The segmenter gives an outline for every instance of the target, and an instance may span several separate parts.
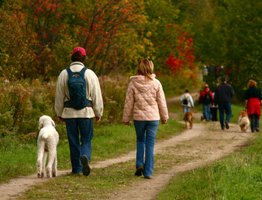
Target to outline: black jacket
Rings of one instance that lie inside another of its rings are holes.
[[[215,95],[214,100],[215,104],[231,103],[231,99],[234,95],[234,91],[231,85],[228,84],[224,82],[222,83],[221,83],[218,87],[215,92]]]
[[[245,99],[248,100],[250,98],[260,98],[258,99],[262,100],[262,94],[260,89],[255,87],[249,87],[245,92]]]

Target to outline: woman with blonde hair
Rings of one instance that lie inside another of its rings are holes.
[[[245,103],[247,110],[247,112],[251,122],[251,130],[252,132],[256,131],[259,132],[259,122],[261,111],[261,106],[262,94],[260,89],[258,88],[257,87],[257,82],[251,79],[248,83],[248,88],[245,92]]]
[[[168,112],[165,96],[162,86],[159,80],[156,79],[153,73],[154,66],[152,61],[148,59],[143,59],[138,66],[136,75],[131,77],[126,94],[122,121],[127,125],[130,125],[130,121],[133,119],[136,132],[136,170],[135,175],[138,176],[144,175],[144,177],[149,179],[152,177],[154,166],[154,147],[155,141],[160,119],[163,125],[166,123],[169,117]]]

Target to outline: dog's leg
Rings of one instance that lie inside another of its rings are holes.
[[[56,156],[56,145],[53,143],[49,143],[48,146],[49,154],[48,161],[46,169],[47,177],[50,178],[52,177],[52,171]]]
[[[57,154],[55,157],[54,163],[53,161],[52,172],[52,176],[55,177],[57,176]]]
[[[46,149],[45,147],[45,149],[43,159],[43,166],[42,170],[43,176],[43,178],[46,170],[47,156],[48,158],[48,151]]]
[[[244,130],[244,132],[247,132],[249,126],[247,125],[249,124],[246,124]]]
[[[49,153],[49,155],[48,162],[46,168],[46,176],[49,178],[53,177],[52,176],[52,167],[53,159],[50,155],[50,151]]]
[[[246,132],[246,125],[244,125],[242,131],[245,132]]]
[[[191,130],[193,126],[193,122],[191,121],[190,121],[190,128]]]
[[[185,128],[188,129],[188,124],[186,120],[185,123]]]
[[[44,174],[43,168],[44,162],[43,164],[44,150],[44,143],[42,142],[38,142],[38,150],[37,155],[38,153],[37,162],[37,177],[39,178],[43,178],[43,172]]]
[[[241,132],[246,132],[246,125],[242,124],[241,126],[240,124]]]

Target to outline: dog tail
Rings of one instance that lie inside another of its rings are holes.
[[[42,137],[43,139],[47,139],[49,136],[49,132],[47,131],[43,133]]]

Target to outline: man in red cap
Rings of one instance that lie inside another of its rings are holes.
[[[95,73],[91,69],[87,69],[83,64],[86,58],[86,52],[84,48],[80,47],[75,47],[72,52],[71,59],[72,62],[68,68],[63,70],[58,77],[56,89],[55,102],[55,112],[59,118],[65,121],[70,150],[70,154],[72,169],[72,174],[80,174],[82,173],[87,176],[90,174],[90,169],[89,162],[91,158],[91,154],[92,150],[91,141],[93,137],[93,119],[95,118],[97,122],[101,119],[103,112],[103,102],[99,80]]]

